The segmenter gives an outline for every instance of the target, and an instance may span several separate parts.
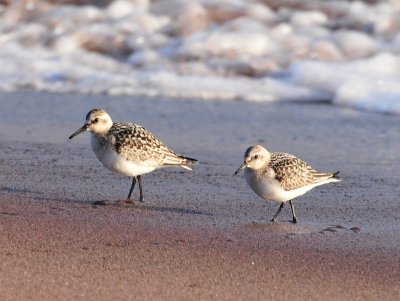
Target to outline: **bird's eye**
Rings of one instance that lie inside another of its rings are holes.
[[[260,156],[256,155],[255,154],[254,159],[258,159],[259,157]]]
[[[95,118],[93,121],[93,123],[97,123],[99,120],[99,118]]]

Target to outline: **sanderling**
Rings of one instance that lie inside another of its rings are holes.
[[[86,116],[86,123],[69,137],[69,140],[83,132],[88,131],[91,133],[91,146],[99,161],[107,168],[122,175],[132,177],[132,184],[127,199],[130,199],[133,190],[137,180],[139,185],[140,195],[140,201],[143,201],[143,189],[141,179],[141,175],[148,173],[159,168],[171,166],[176,166],[191,170],[191,165],[197,163],[197,160],[179,155],[172,151],[162,142],[151,133],[141,126],[133,123],[127,123],[113,122],[109,115],[103,109],[92,109]]]
[[[332,182],[337,182],[342,180],[337,176],[339,172],[330,173],[318,172],[306,163],[298,158],[290,154],[278,152],[271,153],[262,146],[255,145],[248,148],[245,152],[244,157],[244,161],[234,174],[238,174],[243,169],[245,169],[245,174],[246,182],[257,195],[264,199],[282,203],[271,221],[274,221],[284,206],[285,202],[289,201],[291,208],[293,218],[292,223],[297,223],[293,203],[293,199],[304,194],[308,191],[317,186]]]

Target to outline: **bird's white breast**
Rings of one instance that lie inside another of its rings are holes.
[[[122,175],[129,176],[135,176],[144,174],[155,170],[154,164],[148,161],[144,162],[139,162],[131,161],[123,157],[111,148],[110,145],[105,144],[101,144],[96,136],[92,134],[91,137],[91,145],[94,152],[99,161],[107,168],[113,171]]]
[[[293,199],[298,196],[302,195],[314,187],[315,186],[306,186],[296,189],[288,191],[283,189],[280,184],[273,176],[273,174],[257,172],[248,168],[245,171],[245,175],[246,181],[251,188],[257,195],[266,200],[269,200],[277,202],[285,202]]]

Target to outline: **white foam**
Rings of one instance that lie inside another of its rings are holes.
[[[117,0],[104,7],[52,4],[42,1],[20,5],[14,4],[4,7],[0,21],[0,90],[10,91],[28,88],[47,91],[159,96],[228,100],[237,99],[252,101],[329,101],[334,104],[366,110],[399,114],[400,90],[400,24],[399,20],[400,8],[398,1],[388,0],[373,4],[357,1],[353,2],[335,1],[310,3],[300,0],[293,0],[288,7],[267,7],[264,1],[227,0],[161,1],[138,0]]]
[[[312,89],[322,91],[330,95],[333,100],[333,103],[361,109],[389,113],[400,113],[400,104],[399,100],[400,92],[400,56],[387,53],[381,53],[371,58],[339,63],[334,63],[311,61],[297,63],[290,67],[291,81],[295,84],[308,87]]]
[[[344,56],[349,59],[368,57],[375,54],[380,50],[380,46],[378,42],[368,35],[364,33],[356,31],[350,30],[342,30],[334,33],[334,39]]]

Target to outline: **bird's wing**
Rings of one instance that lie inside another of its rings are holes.
[[[273,169],[275,173],[275,179],[280,182],[281,186],[287,191],[296,189],[310,184],[314,184],[324,180],[333,176],[333,173],[322,173],[315,170],[305,162],[298,158],[292,155],[284,153],[271,153],[271,159],[269,167]]]
[[[182,164],[182,157],[178,155],[170,149],[150,132],[143,127],[132,123],[114,123],[109,132],[109,139],[113,145],[114,148],[117,153],[129,160],[136,161],[155,161],[161,165],[177,165]]]

